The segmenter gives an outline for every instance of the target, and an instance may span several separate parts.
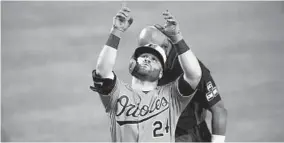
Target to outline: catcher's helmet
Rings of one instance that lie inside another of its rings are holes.
[[[172,43],[169,39],[161,30],[162,27],[159,25],[156,25],[152,26],[148,26],[143,29],[142,30],[139,35],[138,42],[138,46],[142,46],[148,44],[156,44],[163,48],[164,48],[165,52],[168,53],[168,49],[169,50],[171,46],[172,48]]]
[[[166,54],[163,48],[162,49],[159,45],[155,44],[146,44],[146,45],[138,47],[135,51],[133,55],[130,60],[129,68],[129,72],[134,76],[135,76],[138,69],[137,63],[137,59],[141,54],[146,53],[150,53],[156,56],[160,62],[162,66],[163,70],[164,68],[164,67],[166,60]]]

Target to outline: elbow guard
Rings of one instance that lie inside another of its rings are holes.
[[[110,93],[114,87],[115,85],[116,80],[116,76],[114,73],[114,79],[104,78],[103,79],[100,75],[96,74],[96,73],[95,69],[92,73],[93,78],[94,86],[90,86],[90,89],[94,91],[100,93],[98,94],[106,95]]]

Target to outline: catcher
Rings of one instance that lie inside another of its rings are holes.
[[[162,78],[166,59],[165,51],[159,46],[155,44],[149,44],[138,47],[135,51],[130,61],[129,70],[132,77],[132,84],[130,85],[124,83],[117,77],[113,71],[114,64],[116,59],[119,42],[122,34],[129,28],[133,21],[130,15],[130,9],[124,6],[113,19],[113,25],[108,40],[101,51],[97,61],[96,69],[92,73],[94,84],[91,89],[99,93],[103,104],[109,116],[111,124],[111,135],[112,141],[117,142],[174,142],[175,138],[174,134],[177,122],[180,115],[193,96],[201,77],[201,69],[197,59],[185,42],[179,30],[178,24],[168,11],[163,13],[166,24],[164,31],[171,39],[177,51],[179,61],[184,74],[180,75],[176,80],[166,85],[158,86],[158,80]]]
[[[175,134],[176,138],[176,142],[224,142],[226,129],[227,112],[222,101],[219,93],[215,83],[209,71],[199,59],[198,61],[202,71],[202,77],[198,85],[196,94],[183,112],[179,119],[176,130]],[[165,85],[177,79],[181,75],[183,74],[182,66],[179,64],[177,56],[178,54],[175,47],[170,38],[165,34],[164,27],[157,25],[152,26],[148,26],[142,30],[139,36],[138,42],[138,46],[148,44],[150,43],[159,45],[166,50],[167,56],[167,60],[165,66],[164,72],[164,76],[160,79],[158,85]],[[212,114],[212,134],[211,134],[205,121],[206,114],[206,110],[209,110]]]

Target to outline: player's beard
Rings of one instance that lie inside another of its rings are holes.
[[[137,62],[138,66],[137,64],[138,67],[136,73],[137,74],[134,74],[135,77],[143,81],[147,81],[152,82],[159,80],[159,77],[161,69],[152,68],[152,66],[151,65],[145,66],[138,63]]]

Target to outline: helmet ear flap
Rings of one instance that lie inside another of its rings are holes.
[[[132,76],[137,70],[138,66],[137,65],[137,61],[134,56],[132,56],[129,63],[129,71]]]
[[[164,71],[165,70],[162,70],[159,75],[159,79],[161,79],[163,77]]]

